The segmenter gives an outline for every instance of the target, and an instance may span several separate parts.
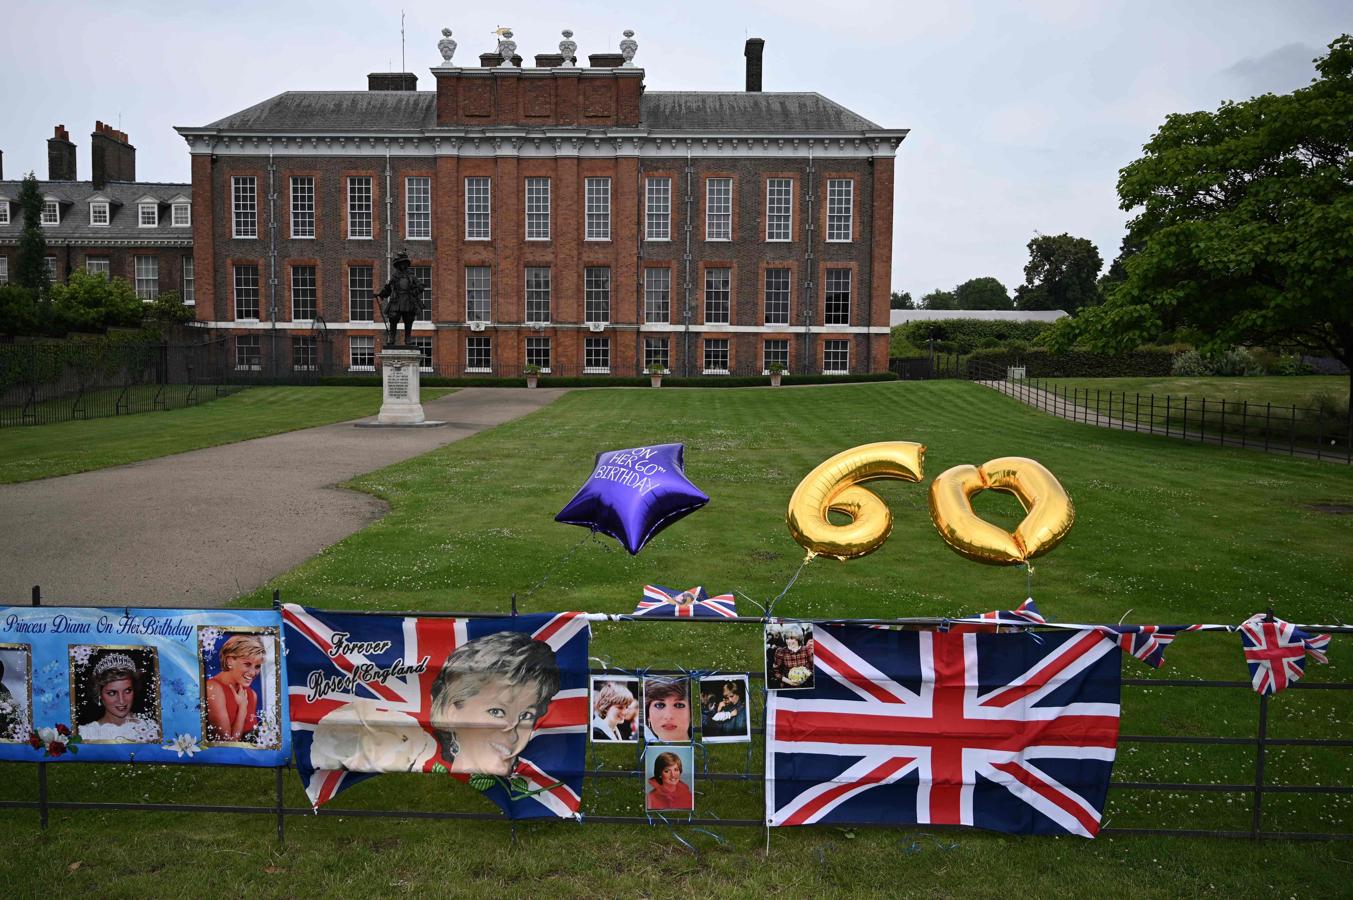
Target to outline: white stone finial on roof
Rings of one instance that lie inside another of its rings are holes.
[[[619,45],[622,56],[625,60],[621,67],[635,67],[633,60],[638,48],[638,43],[633,39],[635,32],[630,29],[626,29],[623,33],[624,37]]]
[[[443,28],[442,31],[443,38],[439,41],[437,45],[442,57],[442,67],[453,67],[453,57],[457,47],[457,42],[452,39],[452,30],[448,28]]]
[[[494,32],[499,36],[497,53],[502,59],[498,67],[513,67],[512,59],[516,53],[517,45],[513,39],[513,33],[510,28],[501,27]]]
[[[574,32],[569,29],[565,29],[561,32],[564,39],[559,44],[559,51],[563,59],[560,67],[573,67],[576,62],[576,56],[577,46],[576,42],[572,40]]]

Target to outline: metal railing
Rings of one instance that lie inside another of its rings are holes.
[[[1334,831],[1265,829],[1265,797],[1275,795],[1353,795],[1353,787],[1341,784],[1273,783],[1266,770],[1270,748],[1300,747],[1353,751],[1353,739],[1275,738],[1269,735],[1270,697],[1258,696],[1253,736],[1221,736],[1198,734],[1119,734],[1118,744],[1171,745],[1251,748],[1254,754],[1249,779],[1230,782],[1110,780],[1110,792],[1138,791],[1176,793],[1229,793],[1249,795],[1248,828],[1171,827],[1119,827],[1106,824],[1100,835],[1168,835],[1258,839],[1353,840],[1353,827]],[[37,800],[0,800],[0,808],[37,809],[41,828],[47,827],[51,810],[122,810],[256,814],[273,816],[279,842],[285,839],[285,817],[318,814],[323,816],[510,821],[502,814],[448,810],[378,809],[326,806],[318,810],[286,805],[284,774],[291,764],[273,769],[273,803],[266,805],[219,805],[140,802],[105,802],[51,799],[48,787],[46,763],[10,763],[14,766],[35,766],[38,792]],[[1197,689],[1254,692],[1250,681],[1123,678],[1121,684],[1129,688]],[[730,626],[764,626],[765,618],[740,616],[733,618],[625,619],[627,623]],[[670,820],[671,824],[734,827],[766,827],[764,818],[693,817]],[[742,771],[699,772],[700,781],[763,783],[763,773],[751,770],[751,752]],[[933,627],[947,621],[936,618],[901,619],[827,619],[801,620],[832,624],[892,624]],[[515,610],[501,613],[360,611],[365,615],[415,615],[428,617],[499,618],[515,614]],[[586,778],[629,779],[641,784],[644,773],[638,768],[604,768],[598,763],[585,771]],[[584,813],[581,824],[654,824],[650,817]],[[1353,682],[1301,682],[1291,685],[1288,690],[1351,692]],[[751,682],[764,681],[762,672],[698,672],[705,677],[747,675]],[[1311,633],[1351,633],[1351,627],[1300,626]],[[751,728],[752,735],[765,737],[764,691],[759,723]],[[644,674],[692,675],[678,670],[646,669]],[[832,826],[875,827],[870,823],[831,822]],[[620,669],[591,669],[591,675],[616,674]],[[40,590],[33,588],[33,605],[40,605]],[[274,605],[280,605],[280,593],[274,590]],[[1224,635],[1228,639],[1240,644],[1235,634]],[[954,827],[926,825],[927,829]]]
[[[1345,463],[1353,462],[1353,422],[1346,413],[1335,409],[1248,401],[1137,393],[1050,383],[1040,379],[1014,379],[1006,369],[969,361],[965,377],[987,384],[1033,407],[1065,419],[1107,428],[1146,433],[1223,446],[1253,449]]]

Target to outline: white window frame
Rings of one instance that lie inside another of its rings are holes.
[[[432,335],[414,335],[412,339],[414,348],[419,350],[420,354],[419,371],[431,373],[435,370],[435,343]],[[426,355],[422,352],[426,348]]]
[[[607,177],[587,177],[585,181],[585,241],[609,241],[611,237],[611,179]]]
[[[10,225],[10,201],[7,199],[0,199],[0,225]]]
[[[493,370],[492,365],[492,342],[490,337],[486,335],[468,335],[466,339],[466,365],[465,372],[472,374],[491,374]],[[476,353],[481,349],[487,353],[487,365],[471,365],[471,343],[476,342]]]
[[[823,342],[823,374],[849,374],[850,341],[845,339],[829,340]],[[831,368],[828,364],[828,353],[840,353],[839,349],[829,349],[832,345],[844,346],[845,358],[843,368]]]
[[[492,239],[491,213],[492,195],[492,179],[487,176],[466,176],[464,180],[465,216],[465,241],[488,241]]]
[[[318,314],[319,303],[318,288],[318,266],[306,264],[289,266],[290,272],[291,302],[291,320],[298,323],[302,322],[307,323],[313,322]],[[298,288],[307,289],[311,292],[312,316],[297,316],[298,309],[297,298]],[[305,270],[309,270],[311,284],[298,286],[297,274]]]
[[[179,202],[171,205],[171,227],[191,227],[191,205],[188,203]],[[180,220],[180,211],[183,214]]]
[[[525,241],[551,241],[551,208],[552,198],[550,177],[527,177],[524,181],[525,203]]]
[[[159,227],[159,203],[138,203],[138,211],[137,215],[138,227],[145,228]]]
[[[111,279],[111,261],[110,257],[104,256],[86,256],[85,262],[86,264],[85,270],[86,274],[95,275],[102,275],[106,278]]]
[[[583,374],[611,374],[611,342],[609,337],[585,337],[584,342]],[[604,365],[598,363],[601,353],[604,353]],[[589,358],[594,363],[589,366]]]
[[[772,177],[767,179],[766,210],[766,232],[765,241],[770,242],[791,242],[793,233],[793,178]],[[776,197],[777,191],[783,191],[782,196]]]
[[[711,266],[704,269],[704,289],[703,293],[704,307],[704,323],[709,324],[717,324],[726,325],[731,323],[731,314],[733,303],[733,276],[731,267],[721,266]],[[727,274],[726,297],[723,318],[710,318],[710,276],[716,272],[722,272]]]
[[[375,180],[370,176],[347,176],[347,239],[352,240],[374,240],[374,214],[375,210],[374,195]],[[363,182],[365,182],[365,199],[362,195]],[[361,219],[365,214],[365,224]],[[366,208],[362,210],[363,202]]]
[[[550,323],[552,315],[552,269],[548,266],[525,266],[523,275],[524,322],[535,325],[544,325]],[[545,315],[541,318],[538,308],[542,299],[538,294],[542,289],[538,287],[532,287],[531,274],[533,270],[543,270],[544,276],[543,298]],[[538,309],[533,312],[533,305]],[[532,296],[535,291],[537,296]]]
[[[853,241],[853,195],[854,180],[846,178],[832,178],[827,180],[827,218],[826,241],[848,243]]]
[[[670,340],[666,337],[645,337],[644,342],[644,371],[650,371],[652,366],[660,365],[662,374],[670,374]],[[659,350],[661,354],[661,360],[659,363],[657,356]]]
[[[352,265],[348,267],[347,278],[348,285],[347,296],[348,301],[347,308],[349,322],[360,322],[364,323],[374,321],[375,303],[374,294],[376,289],[374,285],[375,273],[375,266],[365,265]],[[369,276],[370,280],[367,284],[358,286],[359,290],[367,291],[371,294],[368,305],[371,311],[370,318],[353,318],[354,300],[354,285],[355,277],[360,273],[364,273]]]
[[[40,225],[44,227],[56,226],[60,224],[60,204],[58,200],[53,198],[44,198],[42,209],[40,216]]]
[[[181,297],[185,306],[195,306],[195,258],[190,255],[183,257],[181,265],[181,274],[182,286]]]
[[[110,203],[107,201],[94,201],[89,204],[90,219],[89,223],[91,227],[110,227],[111,219]],[[99,221],[98,213],[102,212],[102,221]]]
[[[261,278],[260,267],[256,264],[236,264],[232,270],[232,310],[235,321],[253,322],[260,321],[262,305]],[[240,292],[241,288],[240,275],[244,269],[253,269],[254,285],[244,287],[252,289],[255,293],[254,302],[256,306],[255,315],[240,317]]]
[[[0,256],[0,285],[9,284],[8,256]]]
[[[550,336],[528,336],[525,341],[524,348],[524,356],[527,365],[535,365],[539,367],[541,374],[550,374],[552,359],[552,342]],[[545,361],[543,365],[537,361],[542,348]]]
[[[671,268],[664,266],[650,266],[643,269],[643,279],[644,301],[643,309],[644,321],[648,323],[669,323],[671,315]],[[654,315],[655,309],[654,297],[658,294],[660,289],[664,296],[661,301],[662,307],[665,311],[662,315]],[[650,280],[651,272],[655,275],[654,280],[664,283],[654,285]],[[663,278],[657,278],[655,273],[662,273]]]
[[[771,374],[770,369],[771,362],[768,357],[767,349],[769,344],[774,343],[784,345],[784,358],[782,364],[784,371],[788,371],[789,367],[789,340],[782,338],[772,338],[762,340],[762,351],[763,367],[762,374],[767,375]]]
[[[768,326],[789,326],[792,313],[793,281],[793,270],[783,266],[775,266],[766,269],[763,277],[764,283],[762,302],[762,313],[763,323]],[[772,273],[786,273],[786,284],[784,290],[783,318],[771,318],[771,283]]]
[[[375,372],[375,337],[371,335],[352,335],[349,339],[349,371]],[[365,351],[369,349],[370,364],[356,362],[359,357],[365,359],[368,355]]]
[[[262,349],[261,335],[255,334],[251,335],[237,335],[235,339],[235,370],[240,371],[261,371]],[[256,352],[252,355],[253,363],[242,363],[240,352],[243,347],[251,347]]]
[[[316,339],[314,335],[292,335],[292,371],[318,371],[318,348]],[[298,355],[297,350],[302,347],[308,347],[311,359],[309,365],[298,365]]]
[[[703,375],[726,375],[730,373],[730,341],[726,338],[705,338],[702,343],[702,356],[701,361]],[[711,368],[708,361],[709,353],[712,344],[722,344],[724,368]]]
[[[706,179],[706,187],[705,210],[706,214],[705,235],[705,242],[727,242],[732,240],[733,192],[733,179],[729,177],[711,177]],[[716,187],[720,195],[716,208]],[[724,187],[728,188],[726,197],[721,194]]]
[[[315,240],[317,235],[316,206],[316,178],[312,176],[289,176],[289,189],[290,235],[293,240]],[[308,234],[305,227],[308,220]],[[302,227],[298,229],[298,221]],[[298,188],[302,190],[298,195]]]
[[[854,281],[852,269],[835,267],[826,269],[824,273],[823,316],[823,324],[829,326],[849,326],[853,303]],[[838,309],[834,314],[831,308],[833,294],[842,292],[840,286],[840,278],[844,274],[844,288],[845,300],[844,321],[829,321],[833,318],[839,319],[841,314]],[[837,287],[833,287],[834,276]]]
[[[645,209],[645,241],[671,242],[671,206],[672,180],[670,176],[654,176],[646,178]]]
[[[431,203],[431,178],[427,176],[405,176],[405,222],[407,240],[431,240],[432,234]]]
[[[467,322],[480,322],[489,323],[492,319],[492,266],[466,266],[464,274],[465,278],[465,310]],[[487,274],[483,283],[471,285],[471,273],[473,270],[476,283],[481,276],[480,270]],[[478,292],[483,290],[483,296],[476,295],[472,297],[471,290]],[[471,313],[480,311],[485,312],[484,316],[476,316]],[[481,301],[483,305],[479,307]]]
[[[612,272],[610,266],[585,266],[584,271],[584,319],[587,324],[609,324],[612,309],[613,287]],[[604,309],[601,316],[597,318],[598,306],[604,302]],[[601,273],[604,273],[604,284],[600,283]]]
[[[232,204],[232,238],[237,239],[258,239],[257,177],[251,176],[231,176]]]
[[[135,292],[138,298],[144,301],[154,300],[159,294],[159,257],[152,255],[135,255],[133,259],[133,269]]]
[[[423,308],[416,321],[431,322],[433,317],[433,288],[432,265],[410,266],[410,272],[418,277],[423,287],[422,297],[423,301]]]
[[[48,255],[44,257],[44,267],[49,280],[55,281],[57,277],[58,258],[54,255]]]

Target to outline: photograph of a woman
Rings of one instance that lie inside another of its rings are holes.
[[[766,667],[766,685],[769,690],[811,689],[813,685],[814,661],[814,644],[812,634],[812,625],[807,623],[767,624],[765,633]]]
[[[748,680],[746,675],[706,677],[700,679],[701,735],[704,743],[737,742],[750,741],[750,725],[748,711]]]
[[[162,737],[159,715],[159,679],[157,650],[151,646],[111,647],[72,645],[70,649],[72,676],[71,698],[73,713],[82,740],[91,743],[158,743]]]
[[[242,633],[230,632],[223,635],[215,654],[204,653],[203,668],[205,703],[205,742],[256,747],[261,715],[276,722],[275,685],[277,679],[274,636],[266,633]]]
[[[26,742],[31,728],[31,679],[30,646],[25,644],[0,644],[0,742]]]
[[[691,708],[689,679],[684,677],[651,676],[643,680],[645,742],[650,743],[688,743],[691,739]]]
[[[645,751],[645,769],[651,776],[646,783],[645,809],[652,811],[667,810],[694,811],[693,776],[693,747],[683,747],[664,750],[652,748]]]
[[[639,702],[636,695],[640,692],[638,679],[617,679],[604,676],[593,676],[591,683],[591,735],[594,743],[636,743],[638,738],[637,729]]]

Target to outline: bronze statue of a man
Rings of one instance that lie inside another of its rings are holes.
[[[410,260],[406,251],[401,250],[393,260],[394,276],[378,291],[377,296],[383,300],[383,311],[387,324],[387,346],[395,346],[400,319],[404,320],[404,345],[411,345],[411,336],[414,322],[424,309],[423,293],[424,287],[419,278],[410,271]]]

